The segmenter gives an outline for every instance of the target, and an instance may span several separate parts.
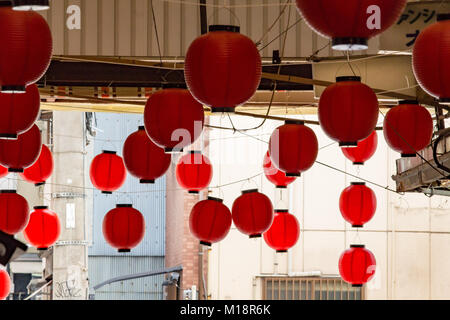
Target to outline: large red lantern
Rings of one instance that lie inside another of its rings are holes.
[[[336,83],[326,88],[320,98],[318,112],[320,125],[326,134],[332,139],[339,142],[339,146],[357,146],[357,142],[366,138],[374,131],[378,120],[379,107],[377,97],[371,88],[366,85],[361,83],[361,78],[352,76],[336,77]]]
[[[185,89],[178,89],[174,88],[161,90],[151,95],[147,102],[144,113],[144,122],[147,133],[151,140],[167,152],[182,152],[184,147],[192,144],[202,133],[204,122],[204,115],[203,106],[198,101],[194,99],[189,91]]]
[[[342,215],[346,221],[350,223],[354,227],[363,227],[363,225],[372,219],[376,211],[377,205],[377,201],[376,196],[372,189],[366,186],[364,182],[352,182],[350,186],[343,190],[340,196],[339,206]]]
[[[237,229],[251,238],[256,238],[261,237],[262,233],[269,229],[272,223],[274,214],[272,204],[269,198],[265,195],[261,193],[256,189],[242,191],[242,195],[235,200],[232,207],[232,219]]]
[[[164,150],[151,141],[151,140],[147,135],[144,126],[140,126],[138,130],[130,135],[125,141],[123,149],[123,157],[125,165],[129,173],[140,180],[140,183],[154,183],[156,179],[164,175],[170,166],[171,159],[171,155],[164,152]]]
[[[285,172],[287,177],[298,177],[303,172],[312,167],[318,155],[318,140],[313,130],[305,126],[303,121],[290,120],[285,122],[285,124],[279,127],[273,132],[269,142],[269,153],[271,159],[277,168]]]
[[[197,100],[211,108],[213,112],[234,112],[235,107],[248,101],[255,93],[260,83],[262,71],[261,57],[256,46],[252,40],[239,33],[240,28],[235,26],[214,25],[209,27],[209,32],[193,41],[186,54],[184,71],[187,85],[191,93]]]
[[[36,85],[33,84],[26,87],[26,93],[0,93],[0,138],[9,138],[16,139],[18,134],[20,134],[30,129],[38,117],[40,108],[40,98],[39,91]]]
[[[0,164],[8,168],[8,172],[23,172],[25,168],[27,168],[33,164],[38,158],[41,151],[42,144],[40,131],[37,125],[33,125],[29,130],[19,135],[16,140],[0,139]]]
[[[425,108],[419,105],[417,101],[412,101],[407,100],[403,101],[400,101],[398,106],[390,109],[385,116],[383,128],[384,136],[387,143],[393,150],[400,152],[402,157],[415,157],[417,152],[422,150],[429,145],[433,134],[433,121],[429,111]]]
[[[364,284],[368,282],[374,275],[376,270],[376,261],[374,256],[372,252],[366,249],[364,245],[351,245],[350,248],[343,252],[339,260],[339,271],[342,279],[348,283],[352,284],[353,287],[360,287]]]
[[[332,38],[332,47],[336,50],[364,50],[368,49],[368,40],[386,30],[397,21],[405,7],[407,0],[347,0],[343,1],[339,0],[296,0],[297,6],[302,17],[306,20],[307,24],[319,34],[328,38]]]
[[[270,157],[269,152],[267,152],[264,157],[263,164],[264,173],[267,179],[277,187],[275,188],[287,188],[287,186],[297,179],[294,177],[287,177],[285,173],[286,172],[281,171],[273,165],[271,160]]]
[[[0,300],[4,300],[9,296],[11,289],[11,280],[6,270],[2,269],[0,269]]]
[[[178,184],[183,188],[188,190],[188,192],[193,194],[197,194],[208,186],[211,181],[213,174],[213,168],[208,157],[202,155],[201,151],[190,151],[189,153],[181,157],[176,167],[176,176]]]
[[[122,158],[117,155],[115,151],[106,151],[104,150],[101,154],[97,155],[92,161],[90,168],[90,177],[91,181],[95,188],[101,190],[103,194],[110,194],[120,188],[124,183],[126,179],[126,169]]]
[[[52,38],[50,29],[45,19],[39,13],[32,11],[15,11],[8,7],[1,7],[0,10],[0,42],[2,45],[0,52],[0,78],[1,90],[3,93],[10,92],[24,92],[27,85],[37,82],[45,73],[50,63],[52,52]]]
[[[54,164],[52,154],[50,150],[46,145],[42,145],[41,153],[40,153],[39,157],[34,164],[29,167],[25,169],[23,173],[20,173],[20,176],[26,181],[33,183],[37,186],[44,185],[46,180],[50,177],[53,171]]]
[[[29,218],[29,208],[28,203],[24,197],[18,194],[17,194],[16,190],[0,190],[0,231],[12,235],[16,234],[22,231],[27,225]]]
[[[195,237],[200,240],[200,244],[210,246],[214,243],[218,242],[225,238],[231,228],[232,218],[230,210],[223,204],[223,200],[211,197],[208,198],[195,204],[191,211],[189,220],[190,230]]]
[[[377,148],[378,140],[378,136],[375,130],[368,137],[358,142],[356,147],[342,147],[341,149],[346,158],[353,162],[354,165],[362,165],[373,156]]]
[[[450,17],[450,13],[437,15],[438,22],[428,27],[420,33],[415,42],[412,55],[412,60],[413,70],[416,78],[421,87],[430,95],[438,99],[441,104],[450,104]]]
[[[117,204],[115,208],[109,211],[104,218],[103,223],[103,234],[105,239],[110,245],[118,250],[118,252],[123,253],[129,252],[141,242],[145,234],[145,221],[141,212],[133,208],[131,204]]]
[[[49,210],[47,206],[36,206],[32,212],[31,211],[29,222],[27,226],[24,231],[24,234],[27,241],[34,246],[39,250],[47,250],[51,246],[58,240],[61,230],[60,220],[55,212]]]
[[[298,221],[296,217],[288,212],[288,210],[275,210],[274,220],[271,226],[263,235],[265,241],[268,246],[280,253],[286,252],[296,244],[299,238],[300,234],[300,226]]]

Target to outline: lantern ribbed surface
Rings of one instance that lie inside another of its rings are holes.
[[[213,173],[213,168],[208,157],[202,155],[200,151],[191,151],[190,153],[185,155],[180,158],[175,171],[178,184],[189,192],[195,194],[204,189],[208,187],[212,179]]]
[[[36,206],[32,212],[31,211],[29,222],[27,226],[24,231],[25,238],[28,242],[39,250],[46,250],[54,244],[58,239],[60,235],[61,230],[61,226],[60,221],[58,215],[54,212],[50,210],[45,206]]]
[[[376,269],[376,260],[374,255],[370,250],[366,249],[364,245],[351,245],[350,248],[343,252],[339,260],[339,270],[340,274],[344,281],[350,283],[354,287],[360,287],[364,284],[368,282],[374,276]]]
[[[376,212],[377,204],[376,196],[372,189],[368,187],[364,183],[353,183],[342,192],[340,196],[339,205],[341,213],[344,219],[352,225],[352,227],[362,227],[366,223],[370,221]]]
[[[269,152],[267,152],[264,157],[263,164],[264,173],[267,179],[277,187],[275,188],[287,188],[288,185],[295,181],[296,177],[287,177],[285,173],[274,166],[270,158]]]
[[[268,246],[280,253],[286,252],[296,244],[299,238],[300,234],[300,226],[298,221],[296,217],[288,212],[288,210],[275,210],[274,220],[271,226],[263,235],[265,241]]]
[[[23,173],[20,173],[20,175],[24,180],[28,182],[33,183],[37,186],[43,185],[46,181],[51,175],[53,171],[54,165],[53,157],[51,151],[46,145],[42,145],[41,153],[35,163],[29,167],[25,169]]]
[[[377,148],[378,142],[378,136],[375,130],[368,137],[362,140],[358,141],[357,146],[355,147],[342,147],[341,149],[345,157],[351,161],[355,165],[362,165],[372,157],[375,153]]]
[[[12,235],[16,234],[20,232],[27,226],[29,219],[29,206],[27,200],[21,195],[17,194],[16,190],[0,190],[0,231]]]
[[[109,194],[118,189],[123,185],[126,179],[126,169],[122,158],[113,151],[104,151],[95,157],[92,161],[90,167],[90,179],[95,188],[102,191],[102,193]]]
[[[6,270],[2,269],[0,269],[0,300],[5,300],[8,296],[10,294],[11,288],[11,280]]]

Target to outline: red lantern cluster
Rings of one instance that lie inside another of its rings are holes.
[[[124,183],[126,179],[126,171],[123,159],[119,156],[113,151],[104,151],[98,155],[92,160],[90,168],[90,177],[91,181],[95,188],[99,189],[105,194],[110,194],[120,188]]]
[[[144,121],[146,131],[151,140],[167,152],[182,152],[184,147],[192,144],[202,133],[204,122],[204,113],[202,104],[195,100],[187,89],[163,89],[151,95],[147,102],[144,113]]]
[[[261,58],[257,48],[252,40],[243,35],[239,34],[239,27],[231,26],[216,25],[209,28],[209,32],[193,41],[186,54],[185,63],[185,77],[188,88],[194,97],[200,102],[210,107],[213,112],[234,112],[235,107],[248,101],[255,93],[261,80],[262,68]]]
[[[9,296],[11,289],[11,280],[8,273],[4,269],[0,269],[0,300],[4,300]]]
[[[17,194],[16,190],[0,190],[0,231],[12,235],[16,234],[20,232],[27,226],[29,219],[29,208],[28,203],[24,197],[18,194]]]
[[[18,135],[30,129],[33,124],[38,118],[40,107],[40,98],[39,91],[36,85],[32,84],[27,87],[25,93],[0,93],[0,138],[9,138],[16,139]]]
[[[177,181],[180,186],[185,189],[190,193],[194,194],[198,194],[202,190],[208,187],[213,175],[213,168],[208,157],[202,155],[200,151],[190,151],[189,153],[181,157],[176,167],[176,175]]]
[[[286,172],[281,171],[273,165],[271,160],[270,157],[269,152],[267,152],[264,157],[263,164],[264,173],[267,179],[277,187],[275,188],[287,188],[288,185],[295,181],[296,177],[287,177],[285,173]]]
[[[33,183],[37,186],[44,185],[46,180],[50,177],[53,171],[54,164],[52,154],[50,150],[46,145],[42,145],[41,153],[40,153],[39,157],[34,164],[29,167],[25,169],[23,173],[20,173],[20,176],[26,181]]]
[[[438,22],[433,24],[422,31],[420,33],[415,42],[412,57],[413,70],[416,78],[421,87],[429,94],[437,99],[444,104],[450,104],[450,17],[450,13],[445,14],[440,14],[437,18]]]
[[[27,226],[24,231],[24,235],[28,242],[34,246],[39,250],[46,250],[55,243],[58,239],[60,234],[61,228],[60,221],[58,215],[54,212],[49,210],[47,206],[36,206],[32,212],[31,211],[29,222]]]
[[[374,276],[376,268],[376,261],[374,256],[370,250],[366,249],[364,245],[351,245],[350,248],[343,252],[339,260],[339,271],[341,276],[343,280],[349,283],[354,287],[360,287],[367,282]]]
[[[144,126],[140,126],[137,131],[131,134],[126,140],[123,149],[123,157],[126,168],[130,174],[139,179],[140,179],[140,183],[154,183],[156,179],[164,175],[170,166],[171,159],[171,155],[164,152],[164,150],[151,141],[151,139],[146,134]]]
[[[311,28],[321,35],[328,38],[332,38],[332,47],[336,50],[364,50],[368,48],[368,40],[386,30],[397,21],[405,7],[407,0],[348,0],[344,1],[338,0],[296,0],[297,6],[301,14]]]
[[[242,192],[242,195],[235,200],[232,207],[232,219],[237,229],[251,238],[256,238],[261,237],[262,233],[269,229],[272,223],[274,214],[272,204],[269,198],[265,195],[259,192],[256,188],[252,190],[247,190]]]
[[[341,149],[346,158],[353,162],[354,165],[362,165],[373,156],[376,151],[378,143],[378,136],[375,130],[367,138],[359,141],[356,147],[342,147]]]
[[[340,210],[344,219],[352,225],[352,227],[363,227],[364,224],[371,220],[375,213],[376,212],[377,202],[376,196],[374,192],[362,182],[353,182],[350,186],[344,189],[340,196],[339,207],[340,205]]]
[[[416,157],[416,152],[420,151],[429,145],[433,134],[433,121],[429,111],[425,108],[419,105],[417,101],[412,101],[407,100],[403,101],[400,101],[398,106],[390,109],[385,116],[383,128],[384,136],[387,143],[393,150],[400,152],[402,157]]]
[[[366,138],[374,131],[378,120],[379,107],[377,97],[371,88],[366,85],[361,83],[361,77],[336,77],[336,83],[328,87],[321,95],[318,110],[319,119],[320,125],[326,134],[332,139],[339,142],[339,146],[357,146],[357,142]]]
[[[296,217],[289,213],[288,210],[275,210],[275,213],[272,225],[263,235],[265,241],[268,246],[280,253],[286,252],[296,244],[299,238],[300,234],[300,226],[298,221]]]
[[[190,231],[203,245],[210,246],[214,243],[218,242],[225,238],[231,228],[232,218],[230,210],[223,204],[223,200],[211,197],[207,197],[209,199],[201,201],[194,205],[191,211],[189,221]]]
[[[0,139],[0,164],[8,168],[8,172],[23,172],[25,168],[27,168],[33,164],[38,158],[40,154],[42,144],[40,131],[36,124],[27,131],[19,135],[17,139],[15,140]]]
[[[318,141],[316,136],[312,129],[306,127],[302,121],[288,120],[284,125],[277,128],[272,134],[269,143],[269,152],[271,159],[277,168],[285,172],[287,177],[298,177],[303,172],[312,167],[318,155]]]
[[[118,204],[115,208],[109,211],[104,218],[103,223],[103,234],[105,239],[110,245],[118,250],[118,252],[123,253],[129,252],[141,242],[144,237],[145,231],[145,221],[141,212],[133,208],[131,204]]]
[[[44,18],[38,13],[34,11],[16,11],[9,7],[0,7],[0,14],[0,43],[2,43],[2,48],[0,51],[0,78],[1,90],[3,93],[10,92],[24,92],[27,85],[37,82],[45,73],[51,61],[52,49],[52,38],[50,29]]]

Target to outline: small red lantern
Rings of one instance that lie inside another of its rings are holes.
[[[242,191],[242,195],[235,200],[232,207],[232,219],[237,229],[251,238],[257,238],[261,237],[262,233],[269,229],[272,223],[274,214],[272,204],[269,198],[265,195],[261,193],[256,189]]]
[[[0,139],[0,164],[7,167],[9,172],[23,172],[25,168],[27,168],[33,164],[38,158],[41,151],[42,144],[40,131],[37,125],[33,125],[29,130],[19,135],[16,140]]]
[[[0,138],[8,138],[17,139],[17,135],[29,130],[38,117],[40,108],[40,96],[39,91],[36,85],[33,84],[26,87],[26,93],[0,93]]]
[[[273,222],[271,226],[263,235],[264,239],[268,246],[280,253],[286,252],[296,244],[299,238],[300,234],[300,226],[296,217],[288,212],[288,210],[275,210],[275,214]]]
[[[176,167],[176,176],[178,183],[182,188],[187,189],[189,193],[194,194],[198,194],[202,190],[208,187],[213,175],[213,168],[210,162],[209,158],[201,154],[201,151],[190,151],[189,153],[180,158],[178,163]]]
[[[145,221],[141,212],[133,208],[131,204],[117,204],[115,208],[109,211],[104,218],[103,223],[103,234],[105,239],[110,245],[118,250],[118,252],[123,253],[129,252],[141,242],[145,234]]]
[[[372,252],[366,249],[364,245],[351,245],[350,248],[343,252],[339,260],[339,271],[341,276],[343,280],[349,283],[354,287],[360,287],[364,284],[368,282],[374,275],[376,270],[376,261],[374,256]]]
[[[211,108],[213,112],[234,112],[235,107],[248,101],[255,93],[260,83],[262,71],[261,57],[254,42],[246,36],[239,34],[240,28],[235,26],[214,25],[209,27],[209,33],[201,36],[192,42],[186,54],[184,71],[187,85],[191,93],[197,100]]]
[[[2,178],[8,175],[9,171],[8,173],[8,168],[4,167],[5,166],[0,165],[0,178]]]
[[[130,135],[125,142],[123,149],[123,157],[125,165],[129,173],[140,180],[140,183],[154,183],[156,179],[164,175],[170,166],[171,160],[171,155],[164,152],[164,150],[152,142],[150,138],[146,134],[144,126],[140,126],[138,130]]]
[[[45,19],[39,13],[32,11],[15,11],[8,7],[2,7],[0,10],[0,43],[2,43],[2,50],[0,50],[0,77],[1,91],[4,93],[9,92],[25,92],[25,87],[30,84],[37,82],[45,73],[51,61],[52,49],[52,38],[50,29]]]
[[[298,177],[303,172],[312,167],[318,155],[318,140],[313,130],[305,126],[303,121],[290,120],[285,122],[285,125],[279,127],[273,132],[269,142],[269,152],[271,159],[277,168],[285,172],[287,177]]]
[[[101,154],[97,155],[92,161],[90,168],[90,177],[91,181],[95,188],[101,190],[103,194],[112,194],[112,192],[120,188],[124,183],[126,179],[126,171],[125,166],[123,160],[120,156],[116,155],[116,151],[106,151],[104,150]]]
[[[417,152],[422,150],[429,145],[433,134],[433,121],[429,111],[425,108],[419,105],[417,101],[404,100],[399,102],[399,105],[389,110],[385,116],[383,128],[384,136],[387,143],[393,150],[400,152],[402,157],[415,157]]]
[[[146,131],[151,140],[167,152],[182,152],[184,147],[191,145],[202,133],[204,122],[204,113],[203,106],[198,101],[194,99],[189,91],[185,89],[163,89],[151,95],[147,102],[144,113],[144,120]]]
[[[450,64],[449,60],[450,54],[450,13],[446,14],[439,14],[437,17],[438,22],[433,24],[422,31],[420,33],[415,42],[412,57],[413,70],[416,78],[421,87],[430,95],[438,99],[441,104],[450,104]]]
[[[352,76],[336,77],[336,83],[328,87],[321,95],[318,110],[319,119],[320,125],[326,134],[332,139],[339,142],[339,146],[357,146],[357,142],[366,138],[375,130],[378,118],[379,107],[377,97],[371,88],[366,85],[361,83],[361,78]]]
[[[25,236],[27,241],[34,246],[39,250],[46,250],[55,243],[58,239],[60,235],[61,228],[60,223],[58,216],[55,212],[49,210],[47,206],[36,206],[32,212],[31,211],[29,222],[27,226],[24,231]]]
[[[328,38],[332,38],[332,47],[336,50],[366,50],[368,47],[368,39],[369,39],[383,32],[396,22],[404,10],[407,0],[347,0],[343,1],[339,0],[296,0],[299,11],[309,26],[319,34]]]
[[[20,176],[26,181],[33,183],[37,186],[44,185],[46,180],[50,177],[53,171],[54,164],[52,154],[50,150],[46,145],[42,145],[41,153],[40,153],[39,157],[35,163],[31,166],[25,169],[23,173],[20,173]]]
[[[362,165],[373,156],[377,148],[378,140],[378,136],[375,130],[367,138],[359,141],[356,147],[342,147],[341,149],[343,153],[349,160],[353,162],[354,165]]]
[[[16,234],[20,232],[27,226],[29,218],[29,207],[27,202],[25,198],[17,193],[16,190],[0,190],[0,231],[12,235]]]
[[[225,238],[231,227],[232,219],[230,210],[223,204],[223,200],[211,197],[207,199],[199,202],[195,204],[191,211],[189,220],[190,230],[195,237],[200,240],[200,244],[210,246],[214,243],[218,242]]]
[[[0,300],[4,300],[9,296],[11,289],[11,280],[6,270],[2,269],[0,269]]]
[[[348,222],[354,227],[363,227],[363,225],[372,219],[376,211],[377,205],[377,201],[376,196],[372,189],[366,186],[364,182],[352,182],[350,186],[343,190],[340,196],[339,206],[343,217]]]
[[[267,152],[264,157],[263,165],[264,173],[267,179],[277,187],[275,188],[287,188],[287,186],[297,179],[294,177],[287,177],[285,173],[286,172],[281,171],[273,165],[271,160],[270,157],[269,152]]]

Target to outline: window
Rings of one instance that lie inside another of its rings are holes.
[[[263,300],[364,300],[364,287],[353,287],[349,284],[345,282],[340,278],[336,277],[313,277],[309,278],[301,277],[267,277],[262,278],[263,284]]]

